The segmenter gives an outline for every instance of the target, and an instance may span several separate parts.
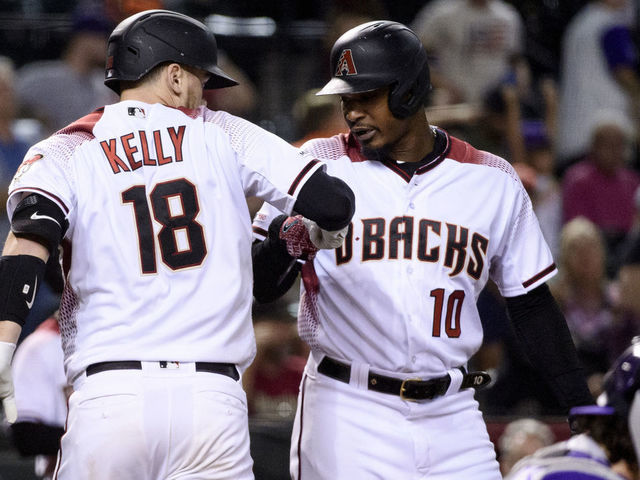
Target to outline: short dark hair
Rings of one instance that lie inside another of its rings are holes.
[[[127,89],[137,87],[145,83],[153,81],[159,77],[162,69],[166,66],[174,62],[167,61],[159,64],[152,68],[152,69],[139,79],[134,81],[120,81],[120,90],[121,92]]]

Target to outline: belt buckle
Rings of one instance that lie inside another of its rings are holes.
[[[405,397],[406,385],[404,385],[408,382],[413,381],[422,381],[422,378],[415,377],[417,378],[410,378],[403,380],[401,385],[400,392],[400,397],[402,400],[414,402],[418,402],[418,399],[411,398]]]

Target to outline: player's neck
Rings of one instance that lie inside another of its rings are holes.
[[[394,147],[390,157],[397,162],[419,162],[433,151],[435,143],[435,133],[431,128],[425,118],[418,117],[412,127],[407,133]]]
[[[121,101],[125,101],[130,100],[143,102],[149,104],[155,104],[157,103],[177,108],[183,106],[177,97],[173,96],[159,88],[153,88],[147,85],[130,88],[122,91],[120,98]]]

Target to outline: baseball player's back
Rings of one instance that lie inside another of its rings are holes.
[[[253,479],[245,396],[240,379],[256,352],[251,320],[251,227],[245,196],[254,195],[290,214],[294,209],[307,217],[320,232],[345,229],[353,213],[353,194],[344,183],[325,174],[324,164],[253,124],[223,112],[214,112],[202,106],[203,89],[228,87],[237,83],[218,68],[215,38],[205,25],[185,15],[154,9],[127,18],[112,32],[109,42],[105,84],[120,94],[120,102],[97,110],[32,147],[11,183],[8,208],[13,225],[0,261],[0,290],[5,301],[0,311],[0,394],[11,422],[12,384],[8,369],[16,336],[44,276],[45,262],[57,253],[62,238],[71,243],[70,267],[61,302],[60,323],[66,375],[74,390],[69,400],[69,412],[56,473],[58,479],[149,479],[172,478]],[[330,201],[320,204],[321,193],[330,195]]]
[[[11,208],[19,202],[18,192],[37,189],[54,195],[71,220],[67,234],[72,244],[71,270],[63,297],[60,320],[68,374],[71,382],[91,363],[135,358],[140,360],[167,359],[178,361],[224,361],[245,368],[252,358],[254,347],[249,319],[251,300],[245,293],[251,289],[251,270],[247,255],[251,242],[248,211],[244,203],[244,189],[251,173],[240,168],[246,160],[287,156],[278,141],[270,152],[269,134],[234,116],[204,109],[184,110],[134,101],[123,101],[95,112],[35,146],[27,156],[37,160],[22,166],[13,183]],[[285,207],[292,199],[282,195],[273,201]],[[296,167],[290,180],[291,184],[301,169]],[[301,158],[299,166],[315,163]],[[319,163],[308,170],[311,174]]]

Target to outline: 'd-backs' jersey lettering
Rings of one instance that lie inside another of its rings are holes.
[[[515,172],[508,162],[492,154],[476,150],[467,143],[447,136],[447,148],[442,156],[410,177],[387,163],[365,160],[353,148],[353,139],[344,134],[327,139],[311,140],[301,148],[326,161],[328,172],[346,181],[356,195],[356,210],[343,245],[334,251],[321,250],[315,257],[312,268],[303,268],[299,322],[300,333],[316,352],[345,360],[367,364],[377,371],[414,372],[425,377],[442,375],[446,370],[466,363],[482,343],[482,328],[476,306],[478,295],[490,277],[504,296],[520,296],[550,278],[556,271],[550,252],[543,238],[529,198]],[[253,221],[257,239],[278,212],[266,204]],[[308,293],[305,286],[319,285],[315,296]]]

